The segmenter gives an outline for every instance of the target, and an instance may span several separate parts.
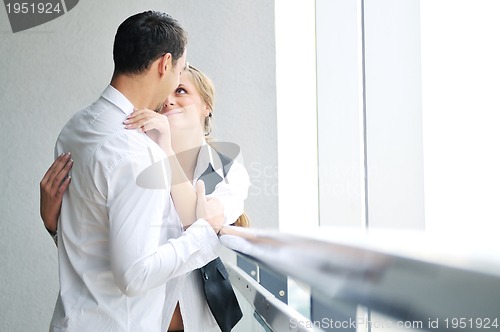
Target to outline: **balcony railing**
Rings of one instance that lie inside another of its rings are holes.
[[[424,233],[400,232],[361,232],[330,229],[320,229],[307,235],[298,235],[267,231],[245,230],[245,237],[223,235],[221,240],[224,245],[238,253],[238,267],[228,263],[232,284],[254,309],[256,318],[266,331],[316,331],[320,330],[367,331],[378,329],[396,329],[409,328],[422,331],[458,330],[462,331],[493,330],[500,329],[500,245],[483,236],[479,242],[466,237],[430,236]],[[286,283],[288,277],[310,287],[309,313],[300,313],[287,303],[286,297],[288,293]]]

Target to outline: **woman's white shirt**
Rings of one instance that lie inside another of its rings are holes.
[[[194,270],[167,282],[166,287],[164,314],[165,323],[164,330],[168,328],[175,307],[178,301],[183,319],[184,331],[188,332],[207,331],[220,331],[218,326],[209,308],[204,294],[201,276],[198,270]],[[247,197],[250,184],[249,176],[243,165],[241,154],[233,161],[225,177],[224,178],[223,162],[217,152],[204,142],[199,154],[192,184],[194,186],[196,182],[210,165],[222,179],[215,187],[214,191],[206,197],[215,197],[221,201],[224,207],[225,224],[229,225],[235,222],[244,211],[244,201]],[[167,227],[165,234],[171,242],[183,235],[183,229],[178,215],[172,205],[165,216]]]

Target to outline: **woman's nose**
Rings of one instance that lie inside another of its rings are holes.
[[[164,103],[164,107],[173,106],[175,103],[175,98],[169,97],[168,96]]]

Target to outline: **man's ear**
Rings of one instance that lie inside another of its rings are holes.
[[[172,57],[171,53],[167,53],[162,57],[161,57],[159,62],[158,65],[158,70],[161,75],[165,74],[166,72],[171,71],[172,67]]]

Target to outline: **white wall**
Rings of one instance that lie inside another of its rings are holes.
[[[493,0],[421,0],[422,32],[422,78],[423,96],[426,226],[427,231],[445,234],[458,233],[468,234],[468,241],[482,241],[487,234],[498,234],[500,230],[500,212],[498,208],[500,200],[500,159],[499,152],[500,132],[498,128],[500,121],[500,103],[498,98],[500,89],[500,47],[498,42],[500,27],[498,16],[500,12],[500,2]]]
[[[321,226],[365,227],[364,140],[363,135],[363,111],[362,34],[360,1],[340,0],[316,0],[316,25],[318,104],[318,129],[319,213]]]
[[[279,228],[284,231],[299,230],[306,228],[318,226],[318,189],[317,156],[316,68],[315,31],[315,2],[306,0],[276,0],[276,54],[277,114],[279,178]]]
[[[1,185],[3,192],[0,208],[1,217],[0,230],[0,331],[46,331],[54,307],[58,286],[56,251],[39,218],[38,205],[38,184],[53,158],[53,147],[59,130],[74,112],[96,99],[109,82],[112,71],[112,43],[117,26],[127,17],[135,13],[150,9],[165,11],[177,18],[189,33],[188,61],[203,70],[214,80],[217,90],[214,138],[238,143],[242,148],[253,184],[247,204],[247,210],[256,227],[277,227],[278,217],[277,195],[264,189],[277,187],[277,172],[271,172],[264,176],[264,169],[277,170],[274,23],[274,2],[265,0],[247,2],[223,0],[213,1],[180,1],[151,0],[146,3],[132,0],[117,2],[90,0],[79,2],[75,8],[60,18],[30,30],[12,34],[5,10],[0,8],[0,99],[4,124],[0,136],[3,145],[1,157]]]
[[[424,230],[423,146],[422,141],[421,77],[420,64],[420,23],[419,0],[365,0],[365,51],[366,73],[366,114],[368,182],[368,224],[370,228],[416,229]]]
[[[352,1],[346,0],[317,0],[316,5],[317,79],[318,103],[318,154],[320,219],[322,226],[337,226],[404,229],[424,229],[424,205],[420,57],[420,28],[419,1],[381,0]]]
[[[500,120],[498,93],[500,89],[500,47],[497,42],[500,23],[496,16],[500,10],[500,3],[495,0],[407,0],[364,0],[366,141],[368,222],[369,227],[420,229],[447,234],[454,233],[473,233],[479,240],[487,233],[497,234],[500,230],[500,211],[497,207],[500,200],[500,158],[497,153],[500,136],[497,126]],[[321,225],[351,226],[360,224],[362,209],[359,204],[363,188],[358,176],[362,161],[359,156],[360,145],[359,96],[362,92],[359,86],[359,45],[355,41],[361,37],[355,18],[361,1],[337,0],[318,0],[316,4],[317,14],[318,142],[319,196]]]

